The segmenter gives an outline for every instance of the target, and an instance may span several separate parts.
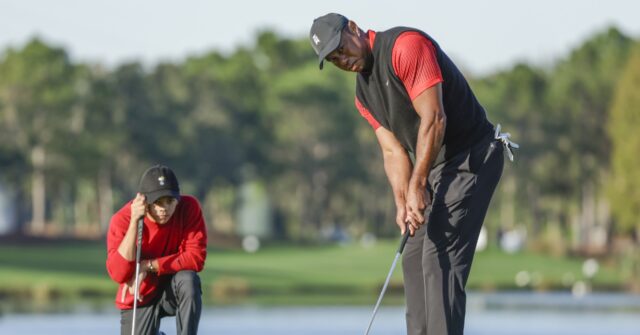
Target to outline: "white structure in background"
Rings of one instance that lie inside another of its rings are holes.
[[[508,253],[514,253],[520,251],[524,247],[526,239],[526,231],[523,229],[514,229],[510,230],[507,230],[501,235],[499,243],[501,249]]]
[[[488,244],[488,235],[487,231],[483,225],[481,229],[476,246],[475,250],[476,252],[485,250],[487,248]]]
[[[583,186],[582,192],[583,198],[580,213],[572,219],[571,226],[573,239],[572,244],[572,248],[584,250],[591,252],[598,252],[602,253],[606,251],[609,235],[611,228],[611,217],[609,201],[605,198],[596,196],[595,186],[590,182],[586,182]]]
[[[259,239],[255,236],[254,235],[250,235],[245,237],[242,239],[242,246],[244,251],[248,253],[254,253],[258,251],[260,247],[260,243]]]
[[[599,265],[597,261],[598,260],[592,259],[594,258],[589,258],[583,263],[582,270],[583,273],[587,278],[591,279],[596,275],[599,270]]]
[[[575,282],[573,286],[571,291],[573,296],[577,298],[580,298],[584,296],[589,293],[590,289],[588,285],[588,284],[581,280]]]
[[[15,230],[15,207],[11,196],[8,190],[0,182],[0,235],[11,233]]]
[[[363,248],[369,249],[375,246],[377,242],[377,238],[376,238],[375,234],[368,232],[364,234],[363,234],[361,238],[360,239],[360,243]]]
[[[523,270],[518,272],[515,276],[515,284],[519,287],[521,288],[530,285],[531,281],[531,276],[529,272],[525,270]]]
[[[239,195],[239,207],[237,213],[237,231],[239,235],[243,237],[243,248],[248,252],[256,252],[260,246],[260,239],[269,238],[273,233],[271,208],[267,192],[264,186],[260,183],[256,181],[245,182],[240,188]]]

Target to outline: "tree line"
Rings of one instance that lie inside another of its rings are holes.
[[[64,49],[35,38],[19,48],[7,48],[0,57],[0,187],[12,201],[16,231],[27,234],[74,235],[102,235],[112,213],[134,196],[140,175],[150,164],[163,163],[175,169],[184,192],[200,198],[211,232],[234,233],[239,209],[247,205],[241,191],[251,184],[261,190],[270,208],[268,222],[276,228],[273,236],[292,241],[317,241],[336,229],[357,237],[366,232],[389,236],[396,233],[394,223],[395,209],[381,162],[381,155],[371,128],[354,108],[354,76],[329,67],[319,72],[316,58],[306,39],[288,39],[268,30],[258,33],[252,45],[240,47],[227,54],[215,51],[148,68],[136,61],[112,68],[72,61]],[[501,124],[521,146],[515,164],[507,166],[485,225],[491,233],[522,227],[543,246],[566,249],[590,246],[609,248],[616,238],[633,240],[640,229],[640,176],[637,167],[640,162],[640,93],[640,50],[633,39],[612,27],[593,36],[547,68],[523,63],[484,77],[465,74],[492,122]]]

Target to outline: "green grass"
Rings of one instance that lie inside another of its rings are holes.
[[[239,250],[209,250],[206,266],[201,275],[206,301],[210,303],[240,303],[245,302],[271,304],[369,304],[375,299],[393,259],[397,245],[396,240],[380,242],[370,249],[356,244],[345,246],[272,246],[264,248],[252,255]],[[103,243],[78,243],[59,245],[26,246],[10,245],[0,245],[0,296],[31,297],[49,299],[57,297],[70,298],[93,296],[110,298],[115,294],[116,286],[109,278],[105,269],[105,248]],[[516,289],[514,279],[517,272],[528,271],[536,280],[534,289],[567,289],[562,279],[570,274],[576,279],[582,279],[581,269],[582,261],[578,259],[556,258],[532,253],[506,254],[496,250],[488,250],[477,254],[468,285],[470,289],[487,290]],[[622,288],[622,280],[614,268],[602,267],[594,281],[595,287]],[[402,289],[400,262],[391,283],[388,300],[400,302]]]
[[[582,270],[584,259],[566,258],[561,258],[527,252],[515,254],[507,254],[496,249],[492,249],[477,254],[473,266],[469,282],[469,287],[480,289],[516,289],[515,282],[515,277],[518,272],[525,271],[529,273],[532,278],[536,278],[538,282],[531,288],[540,290],[551,289],[569,289],[563,281],[563,277],[569,277],[575,280],[585,280]],[[600,270],[593,279],[592,283],[596,289],[609,289],[613,287],[623,289],[623,280],[618,271],[611,265],[601,265]]]

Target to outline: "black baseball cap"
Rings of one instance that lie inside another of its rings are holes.
[[[173,197],[179,200],[180,198],[180,193],[178,181],[173,171],[169,167],[162,165],[154,165],[144,172],[141,178],[139,188],[139,192],[145,196],[147,204],[151,204],[162,197],[168,196]]]
[[[348,23],[348,19],[343,15],[335,13],[329,13],[314,20],[310,30],[309,37],[313,48],[319,58],[319,68],[322,69],[324,59],[339,46],[341,38],[341,33],[343,29]]]

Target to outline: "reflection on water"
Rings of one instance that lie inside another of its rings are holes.
[[[640,296],[617,294],[593,294],[577,299],[568,294],[498,293],[494,294],[469,294],[465,334],[472,335],[600,335],[605,334],[628,335],[640,333]],[[251,335],[285,335],[290,334],[327,335],[363,334],[371,313],[372,306],[346,307],[259,307],[243,306],[239,307],[211,308],[203,312],[200,327],[200,334]],[[119,315],[115,309],[109,308],[102,312],[77,311],[73,313],[49,314],[5,314],[0,317],[0,334],[66,334],[83,334],[102,335],[119,333]],[[404,314],[403,307],[382,307],[372,328],[371,334],[399,335],[404,333]],[[174,318],[164,318],[161,329],[169,334],[175,334]]]

